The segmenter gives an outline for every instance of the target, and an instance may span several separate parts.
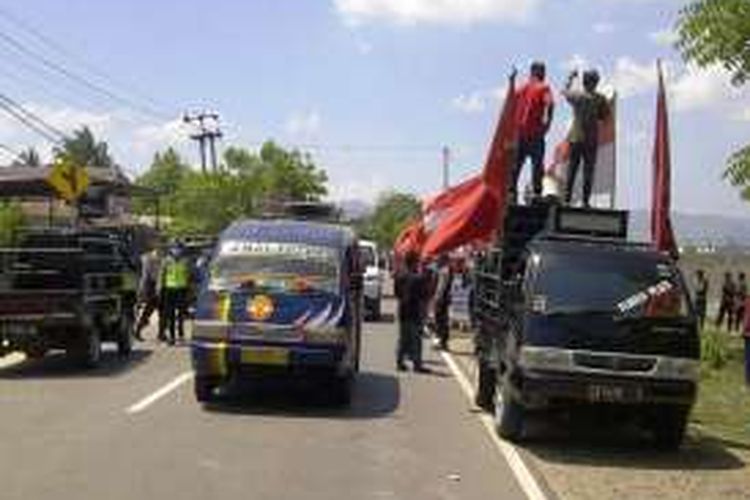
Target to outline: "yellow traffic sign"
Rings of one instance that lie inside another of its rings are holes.
[[[60,197],[68,201],[74,201],[86,192],[90,182],[87,170],[83,167],[78,166],[66,159],[57,160],[47,178],[47,182],[57,191]]]

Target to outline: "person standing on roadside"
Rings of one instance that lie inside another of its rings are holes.
[[[573,109],[573,124],[568,138],[570,145],[570,158],[566,183],[565,202],[570,205],[578,169],[583,163],[583,186],[582,201],[584,207],[589,207],[594,178],[599,139],[599,124],[608,117],[610,110],[606,97],[597,91],[600,78],[599,73],[593,69],[583,73],[583,91],[573,89],[573,84],[579,73],[575,70],[570,74],[565,88],[562,93]]]
[[[737,280],[734,299],[734,324],[729,330],[740,332],[742,327],[742,323],[745,315],[745,301],[747,297],[747,286],[745,274],[744,272],[739,272]]]
[[[435,329],[440,349],[447,350],[450,333],[450,318],[449,311],[451,303],[451,296],[453,280],[453,274],[451,266],[450,258],[444,254],[439,259],[438,263],[437,282],[433,301],[434,307]]]
[[[745,301],[742,334],[743,332],[744,341],[745,381],[748,388],[750,388],[750,298],[746,297]]]
[[[702,269],[698,269],[695,274],[696,280],[695,282],[694,301],[700,329],[702,330],[704,327],[706,316],[708,292],[709,292],[709,283],[705,275],[705,273]]]
[[[165,325],[169,332],[169,343],[174,346],[176,339],[176,333],[179,340],[184,340],[184,324],[187,294],[190,277],[190,268],[181,242],[178,240],[170,249],[161,269],[162,290],[164,301]]]
[[[735,302],[734,304],[736,290],[736,286],[733,280],[730,272],[725,272],[724,281],[722,285],[720,302],[719,307],[719,311],[716,320],[716,327],[721,328],[724,323],[724,319],[727,318],[727,327],[731,328],[733,324],[733,317],[735,310]]]
[[[162,326],[163,320],[162,315],[160,312],[161,306],[159,281],[161,262],[161,251],[156,247],[142,256],[141,261],[141,274],[138,287],[138,300],[143,306],[136,328],[135,337],[139,340],[143,340],[142,331],[147,325],[154,312],[159,312],[158,316],[159,322],[159,335],[163,336],[164,330]]]
[[[396,357],[398,371],[406,370],[405,359],[407,355],[411,360],[415,371],[426,371],[422,363],[422,331],[424,320],[425,304],[427,300],[428,285],[427,276],[418,270],[419,258],[416,252],[408,251],[404,258],[404,267],[397,275],[395,281],[395,294],[398,301],[398,311],[399,333]]]
[[[546,144],[545,139],[552,123],[554,112],[554,101],[552,92],[545,80],[546,76],[546,65],[542,62],[536,61],[531,64],[529,80],[516,90],[517,102],[517,113],[516,118],[518,125],[519,135],[516,159],[511,182],[511,203],[517,203],[518,183],[520,175],[526,160],[530,159],[532,166],[532,183],[533,195],[532,200],[541,199],[544,170],[544,160]]]

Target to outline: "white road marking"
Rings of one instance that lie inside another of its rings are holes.
[[[495,430],[493,418],[485,413],[478,413],[477,415],[496,447],[502,454],[513,472],[521,488],[530,500],[546,500],[546,495],[524,462],[515,446],[498,437]],[[456,379],[470,404],[474,405],[473,390],[471,384],[450,353],[441,350],[441,355]]]
[[[12,353],[0,358],[0,369],[9,368],[20,363],[26,359],[26,357],[24,354],[17,352]]]
[[[131,406],[127,408],[126,413],[131,414],[136,414],[141,412],[185,383],[193,377],[193,371],[188,371],[179,375],[169,382]]]

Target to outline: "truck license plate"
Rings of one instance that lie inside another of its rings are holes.
[[[597,385],[595,384],[588,387],[588,400],[592,402],[606,403],[629,402],[640,402],[643,398],[643,393],[640,387],[631,388],[623,386],[613,385]]]
[[[289,354],[287,349],[282,348],[262,347],[256,348],[244,348],[241,353],[241,362],[244,364],[282,366],[288,364]]]

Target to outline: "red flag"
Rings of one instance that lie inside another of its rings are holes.
[[[509,170],[513,159],[513,148],[516,142],[517,126],[515,117],[516,97],[514,81],[516,76],[511,76],[504,104],[482,175],[467,179],[462,183],[442,193],[425,204],[423,221],[425,232],[425,240],[422,249],[422,258],[428,259],[462,246],[479,242],[487,242],[494,238],[501,229],[507,201],[507,183]]]
[[[656,130],[653,154],[653,181],[651,223],[651,230],[652,240],[658,250],[669,252],[673,255],[677,255],[676,244],[672,228],[670,216],[671,190],[671,166],[667,101],[661,65],[659,62],[658,67],[658,77],[659,81],[657,101],[656,120]]]
[[[395,254],[399,256],[403,256],[410,251],[420,252],[424,236],[424,232],[421,220],[414,220],[402,230],[394,243],[393,249]]]

